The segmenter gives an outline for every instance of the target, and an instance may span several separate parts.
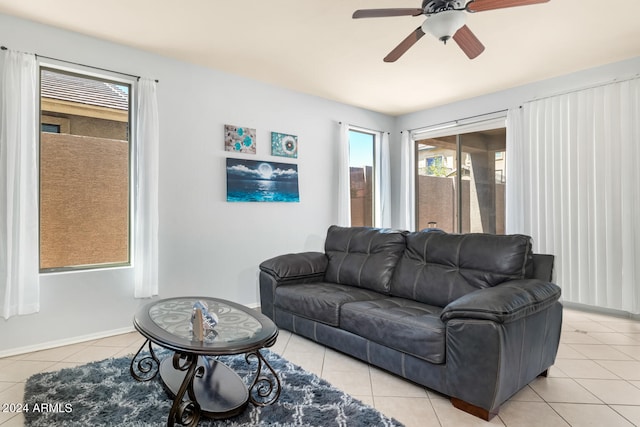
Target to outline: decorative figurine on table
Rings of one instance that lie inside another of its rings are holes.
[[[194,339],[198,341],[204,341],[205,336],[209,335],[217,324],[219,319],[215,313],[209,312],[208,307],[205,302],[199,301],[194,302],[191,323],[192,321],[192,328]]]

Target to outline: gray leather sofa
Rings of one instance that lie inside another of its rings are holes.
[[[501,404],[538,376],[544,375],[555,360],[559,342],[562,318],[559,287],[551,283],[553,256],[532,254],[530,237],[522,235],[450,234],[439,231],[410,232],[360,227],[344,227],[330,226],[325,243],[325,251],[282,255],[263,262],[260,266],[260,286],[261,310],[280,327],[355,357],[446,395],[450,397],[454,406],[487,420],[497,413]]]

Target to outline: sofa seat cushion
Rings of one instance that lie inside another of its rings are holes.
[[[336,327],[339,326],[340,309],[343,304],[348,302],[379,299],[386,297],[376,292],[361,288],[325,282],[316,282],[314,283],[277,286],[275,293],[275,306],[300,316]]]
[[[345,303],[342,307],[340,318],[340,327],[346,330],[375,342],[412,355],[438,365],[445,362],[445,326],[440,318],[442,308],[400,298],[386,298],[376,300]]]

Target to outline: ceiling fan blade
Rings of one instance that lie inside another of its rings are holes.
[[[395,48],[384,58],[384,62],[394,62],[398,59],[412,46],[421,38],[425,35],[421,27],[419,27],[407,37]]]
[[[468,27],[466,24],[457,31],[453,37],[454,40],[469,58],[469,59],[473,59],[480,55],[484,51],[485,47]]]
[[[550,0],[474,0],[467,4],[466,9],[471,12],[475,12],[492,10],[497,9],[536,4],[548,2]]]
[[[423,14],[425,10],[418,8],[392,8],[390,9],[374,9],[356,10],[353,14],[352,18],[356,19],[361,18],[391,17],[396,16],[418,16]]]

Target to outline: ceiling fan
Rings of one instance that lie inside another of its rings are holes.
[[[429,33],[445,43],[452,38],[469,58],[473,59],[484,51],[484,46],[465,24],[466,17],[465,12],[476,12],[548,2],[550,0],[423,0],[421,8],[364,9],[355,11],[353,15],[353,19],[404,16],[417,16],[424,15],[428,17],[422,25],[415,30],[384,58],[384,62],[393,62],[398,59],[425,34]]]

